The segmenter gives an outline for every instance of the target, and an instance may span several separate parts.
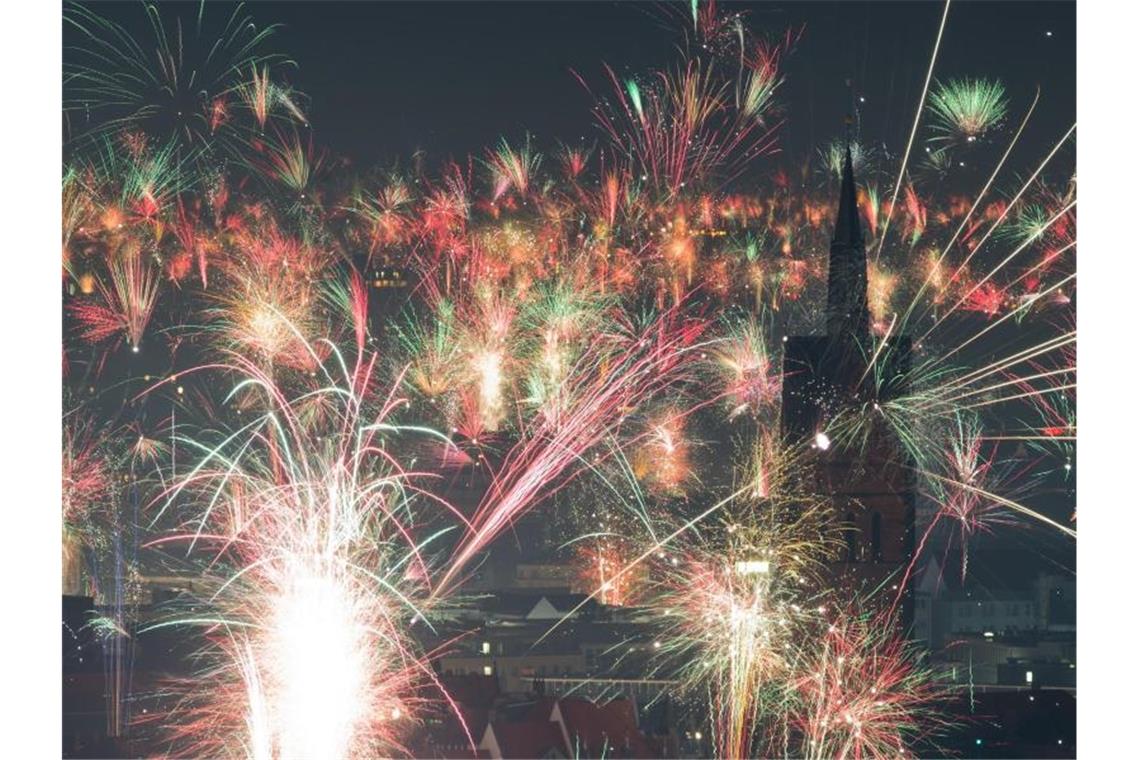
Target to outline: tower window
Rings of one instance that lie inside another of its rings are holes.
[[[853,562],[857,561],[857,544],[855,518],[854,513],[849,511],[846,515],[845,520],[845,534],[847,557],[847,562]]]
[[[873,561],[877,562],[881,562],[883,558],[881,546],[881,515],[877,512],[873,512],[871,520],[871,548]]]

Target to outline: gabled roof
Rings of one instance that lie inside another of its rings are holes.
[[[596,757],[627,757],[650,758],[659,755],[659,748],[654,747],[638,727],[636,709],[630,700],[622,698],[602,704],[579,698],[565,698],[558,701],[552,712],[551,719],[562,723],[575,754]]]
[[[488,725],[479,748],[489,751],[492,757],[511,758],[565,758],[569,756],[561,728],[557,723],[550,721],[538,721],[516,722],[496,721]]]
[[[544,592],[517,593],[509,592],[501,592],[488,599],[485,608],[494,615],[509,617],[536,619],[547,619],[555,614],[559,619],[584,602],[581,612],[594,609],[597,605],[584,594]]]

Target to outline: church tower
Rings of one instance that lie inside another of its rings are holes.
[[[845,154],[839,203],[833,237],[830,247],[826,321],[827,336],[839,340],[852,340],[864,343],[869,339],[870,327],[867,300],[867,262],[858,206],[851,151],[848,143]]]
[[[845,599],[856,593],[869,599],[873,610],[892,606],[914,555],[915,491],[913,465],[876,409],[879,402],[906,393],[912,346],[908,336],[890,336],[885,342],[872,340],[867,302],[867,255],[858,210],[856,185],[849,145],[845,157],[835,228],[830,247],[825,335],[789,337],[785,344],[781,429],[788,444],[803,448],[812,464],[809,487],[832,502],[834,517],[844,528],[845,547],[828,572],[828,581]],[[827,430],[841,412],[853,413],[862,423],[854,442]],[[914,615],[911,590],[902,588],[899,609],[903,626],[909,629]]]

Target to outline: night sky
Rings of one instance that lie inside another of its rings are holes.
[[[590,112],[593,98],[573,74],[578,72],[599,95],[608,91],[603,63],[624,77],[676,65],[689,17],[689,3],[523,2],[251,2],[245,6],[259,25],[281,24],[268,48],[294,59],[296,69],[277,69],[277,75],[306,95],[315,144],[361,168],[407,164],[414,151],[424,151],[428,167],[482,153],[504,136],[516,144],[529,132],[544,153],[564,142],[606,143]],[[857,137],[883,155],[897,160],[906,145],[944,6],[940,2],[736,3],[749,14],[753,28],[779,38],[788,30],[802,31],[798,44],[782,63],[785,80],[776,95],[783,108],[779,155],[756,160],[748,176],[760,181],[776,167],[794,168],[814,159],[818,146],[843,134],[844,117],[850,106],[849,79],[858,100]],[[970,75],[1001,79],[1011,102],[1006,127],[993,143],[973,152],[977,162],[947,179],[951,191],[977,193],[1040,86],[1041,100],[1009,162],[1013,175],[1025,177],[1076,120],[1076,12],[1074,3],[964,2],[952,4],[934,76],[937,80]],[[1073,543],[1034,531],[996,541],[991,566],[1000,569],[987,584],[1023,584],[1010,571],[1037,572],[1039,559],[1072,567]],[[139,2],[95,3],[98,12],[146,40],[148,32]],[[1039,492],[1033,502],[1057,520],[1069,519],[1070,482]],[[232,3],[207,3],[206,13],[217,22],[234,11]],[[894,184],[894,168],[877,179],[880,185]],[[74,41],[65,29],[64,45]]]
[[[747,739],[821,704],[823,734],[784,722],[786,755],[794,732],[812,745],[837,724],[836,714],[874,741],[875,726],[847,713],[839,692],[875,683],[860,699],[875,721],[905,717],[908,688],[876,674],[904,656],[853,638],[854,671],[832,636],[854,613],[891,608],[873,627],[912,636],[914,591],[935,579],[923,668],[968,652],[969,715],[961,727],[996,732],[1013,749],[1023,727],[974,711],[975,650],[998,669],[1029,664],[1026,696],[1070,678],[1068,631],[1031,624],[1068,661],[1015,640],[1020,622],[979,639],[978,649],[949,611],[1008,600],[1016,610],[1039,586],[1050,601],[1040,608],[1069,610],[1066,589],[1042,576],[1076,576],[1076,2],[954,0],[719,2],[746,15],[752,50],[782,49],[771,110],[737,104],[711,139],[675,125],[699,123],[701,105],[660,115],[640,103],[652,78],[698,59],[718,76],[732,69],[736,37],[694,32],[689,2],[64,0],[63,42],[63,595],[91,595],[68,616],[95,616],[74,628],[66,620],[64,733],[97,713],[86,708],[87,650],[101,646],[99,678],[118,678],[90,692],[134,722],[108,745],[151,741],[151,726],[213,742],[230,709],[253,740],[287,754],[314,734],[326,747],[416,734],[417,742],[442,725],[419,717],[403,668],[452,676],[443,655],[490,652],[492,636],[544,657],[538,646],[565,621],[554,657],[583,657],[510,677],[560,689],[580,676],[661,687],[669,718],[707,687],[708,715]],[[527,562],[555,565],[570,590],[641,610],[577,614],[581,604],[530,642],[541,620],[511,620],[498,604],[547,581],[517,572]],[[980,117],[965,107],[948,117],[941,133],[926,110],[913,135],[944,9],[950,8],[929,85],[968,79],[997,94]],[[821,152],[847,132],[869,157],[843,166],[843,206],[866,236],[834,235],[839,167]],[[628,88],[632,132],[658,117],[645,159],[627,128],[606,133],[593,110],[614,110],[613,87]],[[225,661],[167,715],[169,671]],[[187,63],[157,64],[201,10],[208,32],[187,41]],[[583,172],[555,179],[562,145],[595,147]],[[508,656],[455,675],[506,678]],[[838,309],[863,317],[859,328],[821,330]],[[599,653],[592,623],[614,624],[614,642]],[[725,103],[748,79],[712,79]],[[267,43],[242,51],[251,29],[275,28]],[[666,191],[657,160],[684,164]],[[489,722],[513,715],[504,698],[483,714]],[[750,142],[772,126],[770,153]],[[913,712],[941,731],[941,713]]]
[[[309,111],[317,144],[366,166],[406,159],[415,150],[425,150],[429,161],[478,154],[502,137],[518,140],[529,131],[546,150],[560,142],[600,140],[590,113],[591,97],[571,72],[576,71],[600,93],[605,92],[604,62],[621,75],[675,65],[689,3],[542,2],[255,2],[245,5],[259,25],[282,24],[270,47],[291,57],[299,67],[285,74],[292,84],[311,98]],[[787,117],[780,141],[787,162],[798,163],[821,143],[841,134],[848,105],[847,79],[865,100],[859,114],[861,139],[898,155],[905,146],[943,8],[941,2],[803,3],[736,3],[751,16],[753,27],[775,36],[803,28],[802,39],[784,63],[786,80],[778,93]],[[1010,156],[1013,166],[1030,161],[1045,143],[1053,144],[1075,120],[1075,3],[964,2],[952,5],[934,77],[981,76],[1001,78],[1011,98],[1010,119],[1019,121],[1040,85],[1042,98],[1022,140],[1026,153]],[[99,4],[100,12],[135,30],[143,22],[139,3]],[[230,3],[207,3],[207,12],[216,18],[230,13]]]

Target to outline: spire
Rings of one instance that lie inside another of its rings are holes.
[[[844,337],[861,340],[869,335],[869,316],[867,308],[867,262],[859,214],[851,151],[849,118],[839,202],[834,233],[830,248],[827,315],[827,334],[832,337]]]
[[[832,244],[841,243],[846,246],[863,247],[863,240],[857,198],[857,194],[853,171],[853,163],[849,139],[845,147],[845,156],[841,184],[839,203],[833,237]]]

